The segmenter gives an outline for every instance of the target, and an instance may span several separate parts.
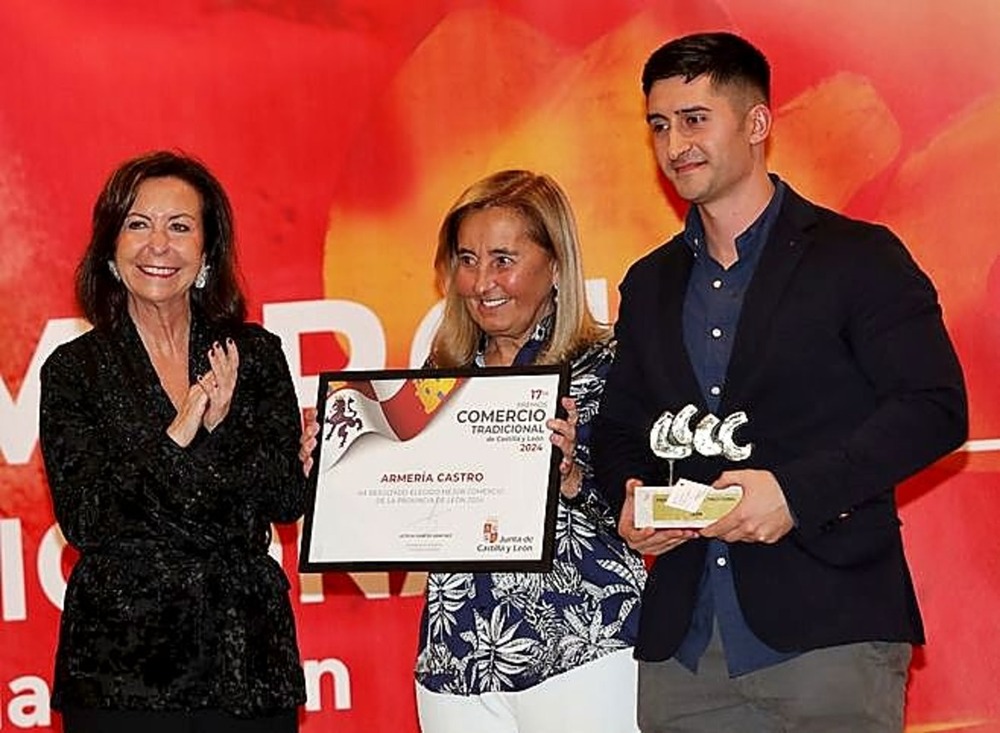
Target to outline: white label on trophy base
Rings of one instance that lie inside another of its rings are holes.
[[[699,511],[703,501],[714,488],[710,486],[681,478],[671,489],[666,500],[668,506],[682,510],[688,513],[695,513]]]

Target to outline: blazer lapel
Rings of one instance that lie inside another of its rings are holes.
[[[684,342],[683,329],[683,305],[693,263],[693,253],[678,235],[668,246],[670,250],[662,263],[662,270],[656,284],[659,289],[659,296],[657,300],[657,313],[648,315],[649,318],[663,319],[667,327],[650,329],[654,357],[662,367],[660,373],[667,387],[667,393],[680,401],[676,404],[665,405],[663,409],[668,409],[675,412],[686,404],[695,404],[705,410],[705,402]]]
[[[787,287],[808,245],[808,236],[805,232],[816,219],[814,207],[788,188],[781,211],[762,252],[744,300],[733,350],[727,370],[726,387],[720,412],[726,413],[752,382],[757,368],[761,365],[758,349],[766,342],[766,336]]]

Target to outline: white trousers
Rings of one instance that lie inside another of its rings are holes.
[[[422,733],[632,733],[638,733],[636,710],[637,690],[637,664],[632,657],[632,648],[627,648],[609,654],[572,670],[552,677],[533,687],[518,692],[500,692],[469,696],[436,693],[416,684],[416,699]]]

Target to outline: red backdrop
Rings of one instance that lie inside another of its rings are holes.
[[[70,283],[86,239],[90,206],[105,176],[118,161],[151,148],[176,147],[201,156],[222,179],[236,207],[242,260],[255,317],[281,335],[305,405],[315,397],[315,372],[325,368],[404,366],[420,358],[436,300],[430,262],[442,211],[467,183],[500,167],[519,166],[553,173],[568,189],[580,220],[595,310],[613,320],[617,303],[615,287],[628,264],[679,227],[680,215],[664,194],[646,138],[638,73],[647,53],[672,35],[707,29],[735,29],[761,46],[773,61],[776,126],[770,165],[802,193],[849,214],[885,222],[901,235],[939,286],[948,322],[966,369],[972,400],[972,443],[900,488],[904,530],[930,639],[913,664],[907,720],[910,733],[951,730],[1000,731],[1000,644],[990,619],[998,604],[997,514],[989,503],[1000,465],[1000,384],[990,371],[1000,352],[1000,275],[992,225],[1000,178],[1000,8],[993,0],[895,2],[799,0],[545,0],[422,0],[179,0],[156,4],[118,0],[7,0],[0,7],[0,650],[0,729],[59,728],[47,705],[52,658],[65,575],[73,559],[55,531],[37,447],[38,367],[47,354],[79,329]],[[411,678],[422,578],[416,574],[298,576],[295,532],[282,530],[275,548],[292,580],[310,695],[304,731],[416,731]]]

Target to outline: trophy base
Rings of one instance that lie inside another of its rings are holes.
[[[682,479],[674,486],[640,486],[635,488],[635,527],[640,528],[650,527],[658,529],[699,529],[710,525],[730,512],[742,498],[742,487],[732,486],[721,489],[716,489]],[[708,490],[696,511],[690,511],[671,505],[670,501],[673,490],[682,486],[688,491],[693,486]]]

